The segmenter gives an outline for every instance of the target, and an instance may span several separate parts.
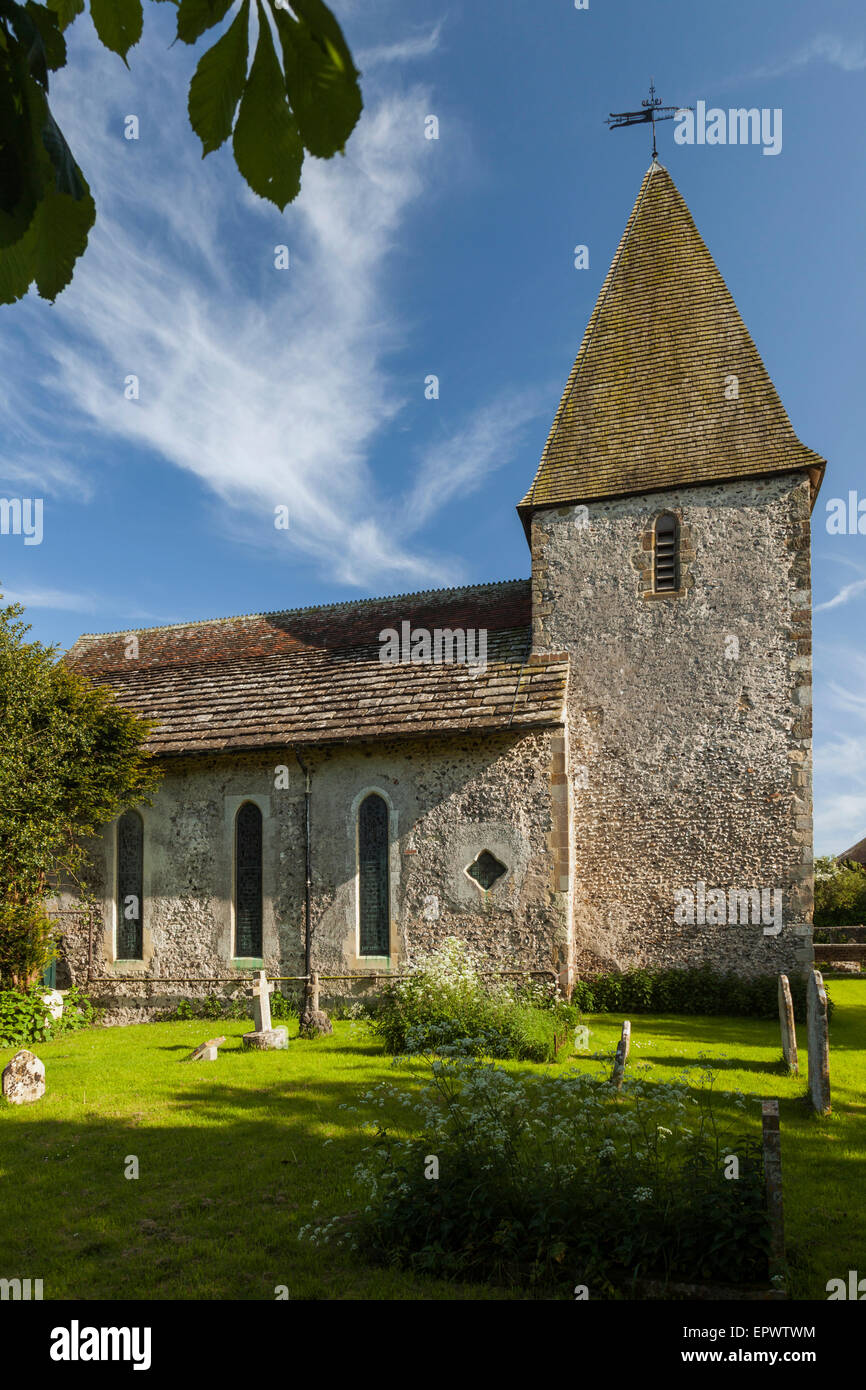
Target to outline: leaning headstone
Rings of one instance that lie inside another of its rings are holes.
[[[768,1215],[770,1230],[769,1271],[771,1278],[781,1277],[784,1273],[785,1260],[779,1109],[778,1098],[762,1099],[762,1126],[763,1156]]]
[[[183,1060],[185,1061],[202,1060],[212,1061],[217,1060],[219,1046],[226,1041],[225,1035],[208,1040],[199,1046]]]
[[[612,1084],[618,1089],[621,1087],[630,1047],[630,1021],[623,1021],[621,1038],[617,1047],[611,1079]]]
[[[320,1008],[320,992],[319,977],[317,972],[312,972],[309,984],[309,988],[299,1022],[299,1031],[301,1036],[310,1037],[333,1034],[333,1028],[327,1013]]]
[[[253,987],[254,1003],[254,1023],[256,1032],[264,1032],[271,1030],[271,1018],[270,995],[274,988],[273,984],[268,983],[265,970],[261,970],[258,975]]]
[[[243,1045],[246,1050],[288,1050],[288,1029],[284,1025],[273,1029],[255,1031],[243,1035]]]
[[[39,1100],[45,1093],[45,1067],[41,1060],[28,1050],[22,1049],[15,1054],[2,1072],[2,1094],[7,1101],[13,1104],[23,1104]]]
[[[808,1090],[813,1107],[818,1114],[829,1114],[831,1110],[829,1071],[828,1003],[821,972],[813,969],[809,974],[807,994],[808,1068]]]
[[[790,1075],[799,1076],[798,1058],[794,1012],[792,998],[788,977],[784,974],[780,974],[778,984],[778,1002],[783,1056]]]

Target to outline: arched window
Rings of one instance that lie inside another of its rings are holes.
[[[676,517],[670,513],[663,513],[655,523],[654,571],[654,588],[656,592],[675,591],[679,588],[679,525]]]
[[[143,955],[143,824],[141,816],[131,809],[120,816],[117,827],[117,960],[141,960]]]
[[[262,813],[254,803],[246,802],[238,809],[235,825],[235,953],[237,958],[260,958],[262,954]]]
[[[371,792],[360,805],[358,816],[359,952],[361,956],[388,956],[390,952],[389,869],[389,817],[387,804],[381,796]]]

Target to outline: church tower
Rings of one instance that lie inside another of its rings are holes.
[[[531,487],[518,507],[532,548],[533,654],[570,654],[567,726],[574,961],[577,970],[699,964],[751,974],[805,970],[811,959],[812,863],[810,517],[826,463],[799,441],[736,306],[668,171],[654,162],[645,178],[583,338]]]

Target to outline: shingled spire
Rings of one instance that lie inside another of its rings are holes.
[[[826,462],[799,441],[738,310],[669,173],[655,162],[648,171],[591,317],[550,432],[533,485],[517,508],[526,527],[535,508],[809,468],[815,496]]]

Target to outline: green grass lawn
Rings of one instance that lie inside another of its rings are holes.
[[[0,1277],[43,1278],[45,1299],[274,1299],[276,1285],[286,1285],[292,1299],[494,1299],[527,1297],[526,1291],[455,1285],[368,1266],[351,1252],[297,1242],[298,1227],[352,1207],[348,1183],[367,1139],[345,1109],[383,1078],[418,1085],[425,1072],[422,1063],[391,1066],[363,1023],[336,1022],[333,1037],[306,1042],[292,1037],[287,1053],[245,1054],[240,1045],[247,1024],[192,1021],[92,1030],[35,1046],[47,1071],[47,1095],[35,1106],[0,1105],[0,1174],[3,1193],[0,1226]],[[831,1025],[832,1117],[819,1121],[805,1103],[805,1028],[800,1026],[801,1079],[783,1074],[778,1026],[748,1019],[633,1016],[631,1064],[650,1062],[652,1080],[668,1081],[706,1055],[718,1069],[719,1115],[734,1134],[743,1132],[743,1116],[722,1093],[734,1090],[780,1098],[786,1230],[793,1297],[826,1299],[826,1281],[855,1269],[866,1276],[866,980],[838,980],[828,986],[838,1009]],[[612,1050],[619,1035],[620,1018],[588,1016],[592,1050]],[[228,1037],[216,1063],[180,1064],[193,1046],[219,1031]],[[130,1155],[140,1162],[137,1181],[123,1176]],[[747,1112],[754,1134],[761,1132],[758,1103]],[[507,1066],[529,1074],[543,1069],[528,1062]],[[1,1068],[17,1049],[0,1049]],[[572,1059],[567,1065],[594,1066],[588,1059]]]

